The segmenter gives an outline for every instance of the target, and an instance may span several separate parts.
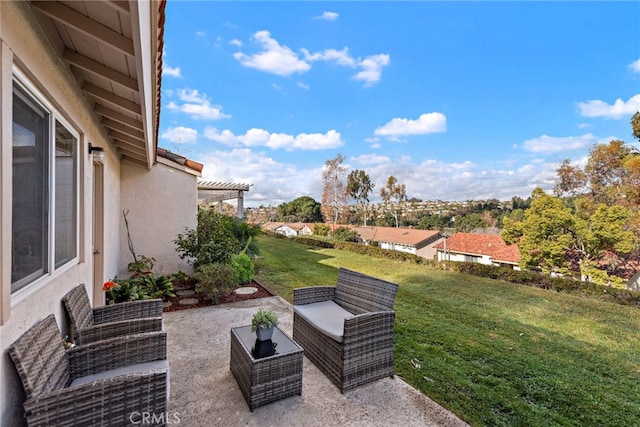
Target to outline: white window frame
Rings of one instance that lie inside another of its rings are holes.
[[[48,146],[49,150],[48,167],[48,189],[49,193],[48,208],[49,214],[47,220],[48,224],[47,241],[47,271],[43,275],[24,285],[20,289],[11,292],[11,308],[23,300],[34,294],[49,283],[55,278],[73,266],[78,264],[80,259],[80,222],[81,188],[80,175],[82,156],[82,140],[79,132],[54,106],[43,93],[39,91],[33,83],[14,65],[11,90],[13,100],[13,84],[17,85],[29,96],[31,101],[46,110],[49,115],[49,135]],[[56,234],[55,223],[55,163],[56,159],[55,152],[55,127],[57,121],[67,129],[77,140],[75,178],[75,256],[57,268],[55,266],[55,238]]]

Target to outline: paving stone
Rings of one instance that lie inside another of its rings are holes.
[[[247,295],[252,294],[258,291],[258,289],[254,287],[242,287],[235,290],[234,289],[234,293],[241,295]]]
[[[195,295],[195,291],[193,290],[181,290],[176,292],[176,294],[179,296],[191,296]]]
[[[199,303],[199,300],[196,298],[184,298],[186,299],[181,299],[179,302],[180,305],[194,305]]]
[[[172,302],[170,301],[164,301],[162,305],[164,307],[162,308],[167,308],[171,306],[172,304]]]

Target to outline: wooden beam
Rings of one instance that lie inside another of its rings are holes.
[[[109,91],[96,86],[86,82],[82,85],[82,90],[87,93],[113,105],[123,108],[136,114],[141,114],[141,106],[125,98],[119,96]]]
[[[69,49],[65,49],[63,55],[63,59],[75,66],[98,76],[106,79],[127,89],[139,92],[138,81],[109,67],[80,54]]]
[[[109,136],[113,138],[121,141],[126,142],[132,145],[137,146],[144,149],[146,146],[144,139],[138,139],[114,130],[110,130],[109,132]]]
[[[128,1],[122,0],[123,1],[118,0],[114,0],[110,1],[104,2],[113,8],[123,13],[130,14],[130,10]]]
[[[135,128],[140,130],[144,129],[142,123],[136,119],[99,104],[94,107],[95,112],[103,116]]]
[[[106,26],[71,8],[57,1],[32,1],[31,5],[42,13],[63,24],[69,26],[82,33],[99,42],[105,43],[127,55],[134,57],[135,53],[132,40]]]
[[[105,43],[125,54],[132,57],[135,57],[134,45],[132,40],[73,9],[57,1],[34,1],[30,4],[38,10],[53,19],[64,24],[69,26],[99,42]]]
[[[116,131],[121,132],[128,135],[141,140],[144,140],[144,133],[137,129],[130,127],[112,119],[104,118],[102,121],[103,126]]]
[[[132,157],[143,161],[146,162],[146,155],[143,153],[141,153],[128,149],[128,147],[116,144],[118,151],[125,154],[130,157]]]

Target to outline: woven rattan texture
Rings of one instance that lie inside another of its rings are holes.
[[[231,334],[231,353],[230,368],[251,411],[266,404],[295,395],[302,395],[302,380],[303,352],[302,348],[297,351],[256,360],[250,356],[249,349],[244,347],[232,329]]]
[[[126,335],[162,330],[162,299],[142,300],[120,303],[92,309],[90,304],[85,286],[81,284],[77,286],[64,296],[62,300],[71,322],[72,335],[76,344],[84,344],[100,340]]]
[[[393,331],[395,314],[392,310],[398,285],[341,268],[339,274],[335,292],[326,287],[313,287],[294,290],[294,305],[306,304],[326,300],[332,300],[355,315],[345,320],[342,343],[338,342],[321,332],[300,316],[294,313],[293,337],[304,349],[307,356],[342,392],[387,376],[393,376]]]
[[[144,412],[165,415],[167,406],[167,372],[163,369],[157,369],[152,372],[136,372],[95,381],[77,386],[69,386],[70,382],[78,377],[133,364],[166,359],[166,335],[163,331],[115,338],[65,351],[54,315],[49,315],[24,333],[9,349],[9,354],[15,365],[28,397],[24,404],[26,421],[29,426],[118,426],[133,425],[138,420],[134,415]]]

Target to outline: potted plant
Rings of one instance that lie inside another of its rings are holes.
[[[272,336],[274,329],[278,322],[277,315],[273,311],[269,310],[264,310],[260,309],[252,318],[252,331],[256,331],[257,338],[259,341],[263,341],[270,340]]]

